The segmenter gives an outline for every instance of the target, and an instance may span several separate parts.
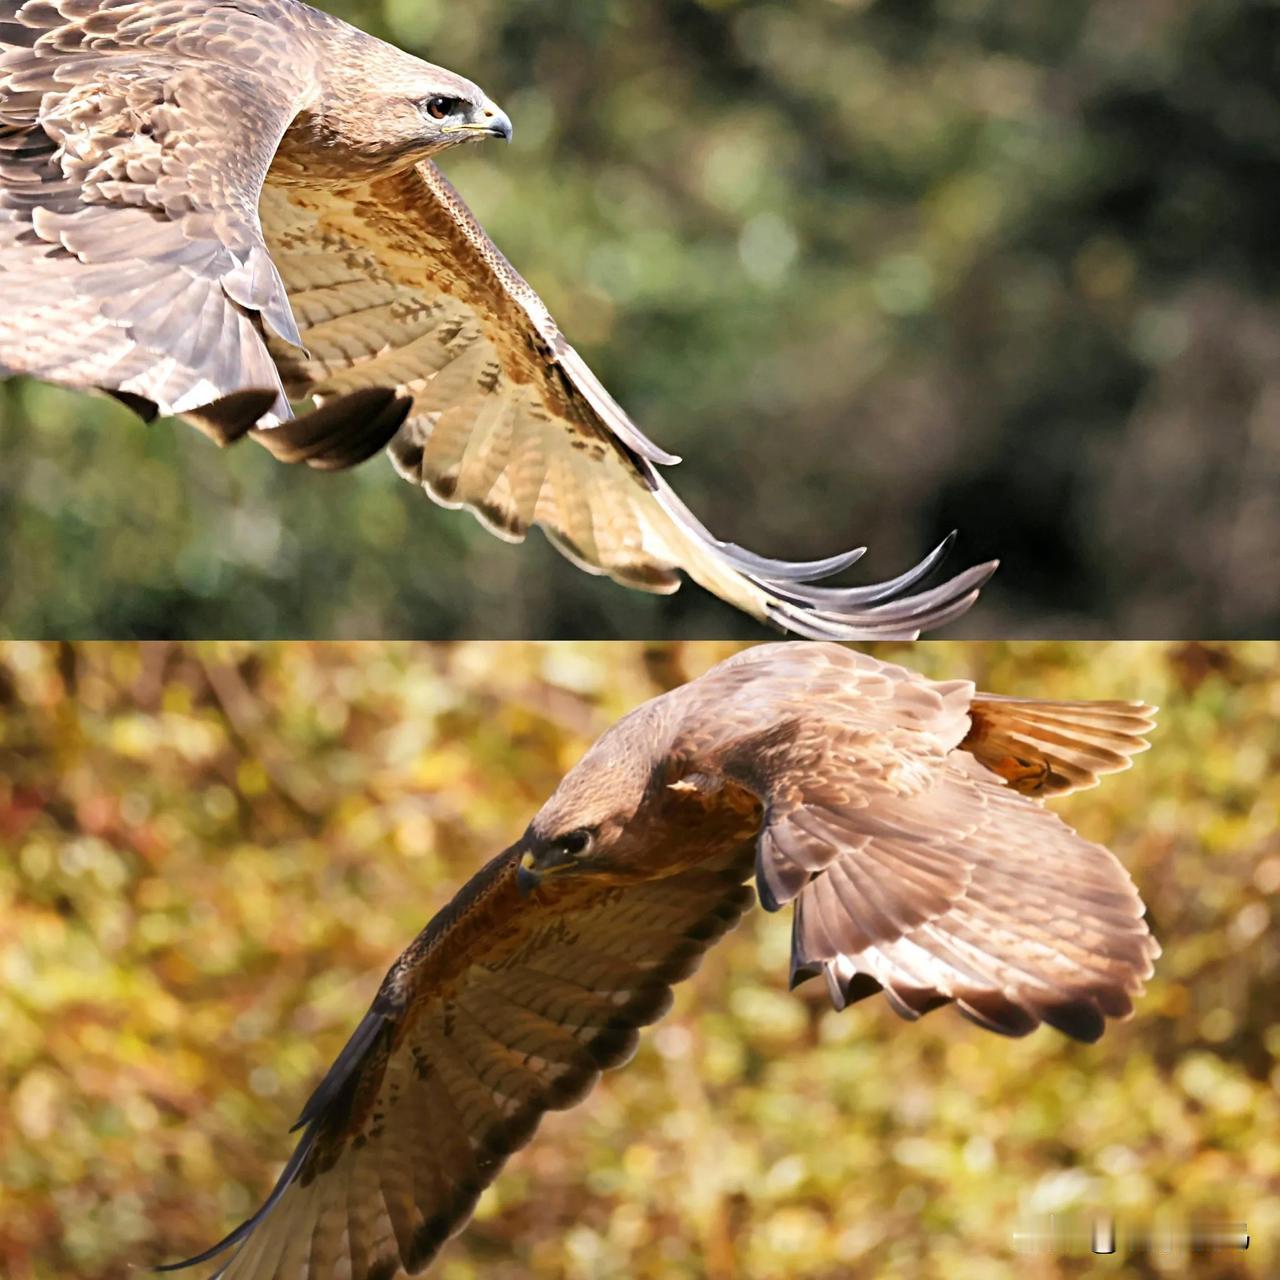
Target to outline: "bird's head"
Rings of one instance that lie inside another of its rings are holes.
[[[511,141],[513,129],[509,117],[474,83],[446,69],[424,62],[382,42],[361,43],[359,57],[330,68],[318,115],[329,145],[337,145],[352,160],[370,170],[394,171],[459,145],[495,138]]]
[[[598,831],[588,827],[575,827],[554,836],[540,836],[531,827],[523,839],[517,875],[517,884],[523,892],[530,892],[543,882],[544,877],[575,873],[580,875],[599,868],[597,852]]]
[[[585,759],[563,782],[526,830],[522,843],[518,884],[527,892],[548,876],[591,875],[597,878],[626,879],[634,826],[643,795],[632,795],[629,790],[624,770],[584,768]]]
[[[431,68],[434,73],[410,89],[407,105],[412,114],[409,123],[422,154],[434,154],[448,147],[495,138],[510,142],[513,135],[513,126],[508,116],[477,87],[459,77]]]
[[[585,876],[617,882],[646,877],[653,859],[644,853],[651,840],[653,815],[647,805],[654,792],[654,740],[648,729],[652,703],[622,720],[601,737],[565,777],[529,825],[521,842],[518,884],[527,891],[547,877]]]

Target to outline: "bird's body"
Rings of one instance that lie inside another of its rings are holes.
[[[970,605],[995,565],[977,566],[928,591],[911,592],[938,563],[938,552],[891,582],[851,589],[808,585],[852,563],[860,552],[806,564],[766,559],[712,537],[669,488],[658,468],[676,461],[637,429],[564,338],[540,299],[494,246],[430,158],[461,142],[512,134],[508,118],[471,81],[421,61],[297,0],[0,0],[0,373],[22,373],[75,387],[106,390],[146,417],[178,412],[224,444],[249,433],[281,460],[340,470],[387,447],[399,473],[444,505],[469,508],[496,535],[517,542],[535,524],[579,567],[648,591],[673,592],[682,571],[738,607],[803,635],[836,637],[911,635],[954,618]],[[289,402],[313,406],[295,418]]]
[[[197,1262],[231,1249],[225,1280],[365,1280],[423,1267],[462,1224],[510,1152],[528,1141],[544,1111],[570,1106],[635,1050],[639,1029],[667,1011],[672,989],[752,903],[752,877],[767,910],[794,903],[791,983],[821,974],[836,1008],[879,991],[908,1020],[950,1001],[981,1027],[1021,1036],[1045,1021],[1086,1042],[1101,1036],[1106,1017],[1127,1017],[1159,950],[1144,923],[1142,902],[1120,863],[1047,812],[1037,797],[1090,785],[1144,748],[1152,710],[1140,703],[1053,703],[983,696],[965,679],[940,682],[835,646],[792,644],[755,647],[632,712],[604,735],[566,776],[518,842],[478,873],[392,966],[369,1012],[301,1114],[301,1141],[263,1209]]]

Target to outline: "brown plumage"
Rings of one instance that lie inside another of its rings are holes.
[[[672,990],[752,903],[752,877],[767,909],[793,901],[792,983],[821,974],[837,1009],[882,989],[895,1012],[910,1020],[945,1002],[991,1031],[1023,1036],[1043,1021],[1082,1041],[1097,1040],[1107,1018],[1127,1017],[1159,951],[1143,920],[1143,904],[1121,864],[987,768],[1015,758],[1022,775],[1054,778],[1040,794],[1091,785],[1145,748],[1153,710],[1140,703],[1043,703],[978,694],[965,679],[939,682],[833,645],[792,643],[752,648],[632,712],[602,736],[560,784],[517,843],[483,868],[394,963],[366,1017],[301,1113],[302,1139],[263,1209],[193,1264],[235,1249],[219,1274],[229,1280],[365,1280],[423,1268],[462,1225],[508,1155],[530,1139],[543,1112],[577,1103],[605,1069],[628,1060],[641,1027],[663,1016]]]
[[[461,142],[511,134],[510,122],[477,86],[293,0],[0,0],[0,370],[112,393],[144,417],[176,412],[223,444],[249,434],[281,460],[330,469],[352,466],[388,446],[398,472],[445,506],[468,508],[497,536],[519,542],[533,524],[581,568],[648,591],[674,592],[682,572],[741,609],[802,635],[843,638],[914,634],[963,613],[995,566],[977,566],[932,589],[909,594],[935,567],[945,547],[894,581],[847,589],[807,585],[852,564],[861,551],[806,564],[766,559],[715,539],[680,502],[657,468],[677,461],[642,435],[564,339],[544,305],[491,242],[429,157]],[[289,400],[323,406],[293,418]]]

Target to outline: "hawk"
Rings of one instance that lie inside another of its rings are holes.
[[[21,373],[72,387],[105,390],[146,418],[177,413],[223,444],[249,434],[281,460],[329,470],[353,466],[386,447],[398,472],[444,506],[467,508],[495,535],[517,543],[534,524],[580,568],[653,593],[673,593],[683,573],[736,607],[799,635],[833,638],[910,636],[953,619],[970,606],[996,564],[978,565],[929,590],[912,592],[936,568],[947,543],[895,580],[852,588],[812,585],[852,564],[865,549],[803,564],[762,557],[713,537],[678,498],[658,469],[679,461],[641,433],[565,340],[542,302],[496,248],[430,158],[452,147],[512,135],[510,119],[475,85],[294,0],[0,0],[0,375]],[[290,401],[312,406],[293,417]]]
[[[1091,786],[1145,748],[1153,709],[1139,702],[1042,702],[978,693],[968,680],[937,681],[836,645],[792,643],[753,647],[623,717],[572,768],[517,842],[479,871],[393,964],[367,1014],[300,1114],[301,1139],[261,1210],[212,1248],[174,1269],[231,1254],[217,1275],[225,1280],[370,1280],[423,1269],[466,1220],[510,1153],[529,1141],[545,1111],[570,1107],[636,1050],[639,1028],[660,1018],[705,953],[758,898],[767,911],[792,903],[791,985],[820,977],[836,1009],[878,992],[909,1021],[947,1002],[985,1029],[1020,1037],[1044,1022],[1083,1042],[1097,1040],[1107,1019],[1128,1017],[1159,952],[1134,884],[1112,853],[1084,839],[1042,805],[1045,798]]]

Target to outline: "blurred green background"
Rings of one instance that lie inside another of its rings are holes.
[[[1280,222],[1280,8],[1271,0],[615,0],[550,5],[540,0],[330,0],[343,17],[479,81],[515,118],[515,144],[446,158],[445,167],[498,241],[644,430],[687,461],[671,479],[715,532],[767,553],[807,558],[868,542],[861,580],[898,573],[954,526],[963,532],[953,567],[998,555],[1004,566],[958,635],[1246,637],[1280,632],[1280,324],[1276,230]],[[462,637],[760,636],[762,630],[696,589],[656,600],[581,575],[536,536],[514,551],[397,480],[383,459],[338,477],[281,467],[250,445],[221,454],[181,424],[144,428],[116,405],[28,385],[0,387],[0,626],[7,635]]]
[[[678,992],[676,1008],[577,1110],[552,1116],[482,1201],[476,1221],[441,1257],[440,1280],[786,1280],[1042,1280],[1062,1276],[1274,1276],[1280,1263],[1280,919],[1280,646],[953,644],[875,648],[938,677],[969,676],[991,691],[1053,697],[1141,697],[1162,705],[1155,745],[1131,770],[1053,807],[1124,860],[1142,891],[1165,954],[1135,1016],[1087,1047],[1045,1029],[1015,1042],[983,1032],[945,1008],[910,1026],[875,998],[836,1015],[814,983],[786,993],[789,913],[753,912]],[[285,1130],[364,1010],[389,962],[483,861],[514,838],[586,745],[622,712],[728,654],[729,643],[680,645],[6,646],[0,650],[0,1269],[6,1280],[115,1280],[209,1244],[259,1203],[292,1146]],[[1202,1214],[1249,1223],[1250,1252],[1171,1258],[1164,1270],[1144,1256],[1063,1263],[1014,1257],[1010,1234],[1028,1216],[1109,1208],[1125,1229]]]

